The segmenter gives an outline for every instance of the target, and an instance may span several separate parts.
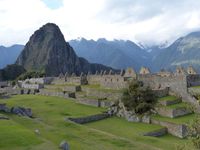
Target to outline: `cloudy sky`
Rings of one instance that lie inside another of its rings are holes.
[[[87,39],[96,39],[104,37],[110,40],[115,39],[120,39],[131,40],[136,42],[140,42],[147,45],[160,44],[166,41],[172,42],[179,37],[185,35],[190,32],[200,30],[200,0],[0,0],[0,45],[4,45],[8,46],[16,43],[21,44],[25,44],[28,40],[31,34],[41,26],[48,22],[56,23],[61,28],[66,40],[75,39],[79,37],[83,37]]]

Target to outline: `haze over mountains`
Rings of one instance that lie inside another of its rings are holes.
[[[198,70],[200,70],[200,32],[193,32],[184,37],[182,37],[177,40],[169,46],[165,48],[161,48],[158,46],[154,46],[146,48],[138,45],[131,41],[117,40],[109,41],[103,38],[96,41],[92,40],[87,40],[83,38],[81,39],[73,40],[69,41],[69,45],[71,45],[79,57],[83,57],[89,61],[93,63],[97,63],[119,69],[123,68],[132,67],[138,71],[141,66],[145,66],[149,67],[153,71],[158,71],[161,69],[174,69],[178,65],[187,66],[192,65]],[[20,52],[20,49],[23,49],[23,46],[14,46],[10,48],[0,47],[0,68],[6,67],[5,65],[13,63],[17,58]],[[47,46],[44,42],[43,46]],[[44,48],[40,47],[40,50]],[[16,48],[16,50],[12,48]]]

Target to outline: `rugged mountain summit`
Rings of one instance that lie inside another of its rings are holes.
[[[24,49],[18,58],[16,62],[16,64],[24,66],[25,70],[30,70],[45,71],[47,75],[57,75],[61,73],[75,73],[79,74],[82,72],[90,72],[94,73],[97,71],[104,70],[108,70],[113,69],[102,65],[96,64],[91,64],[86,60],[83,58],[79,58],[76,54],[71,46],[65,40],[63,35],[60,30],[58,26],[52,23],[47,23],[49,24],[44,25],[31,36],[29,41],[26,45]]]

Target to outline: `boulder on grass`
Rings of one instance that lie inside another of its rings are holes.
[[[63,150],[70,150],[69,147],[68,143],[66,141],[62,141],[60,144],[59,148]]]

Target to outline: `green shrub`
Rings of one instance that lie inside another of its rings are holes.
[[[147,112],[154,108],[154,104],[155,105],[157,101],[155,96],[152,90],[148,87],[144,87],[142,82],[136,81],[132,81],[131,83],[130,81],[128,88],[124,90],[122,98],[122,101],[127,109],[133,111],[137,114],[142,114]]]
[[[43,72],[29,71],[27,72],[26,72],[23,74],[19,76],[17,80],[23,80],[33,78],[44,77],[45,75],[45,73]]]

